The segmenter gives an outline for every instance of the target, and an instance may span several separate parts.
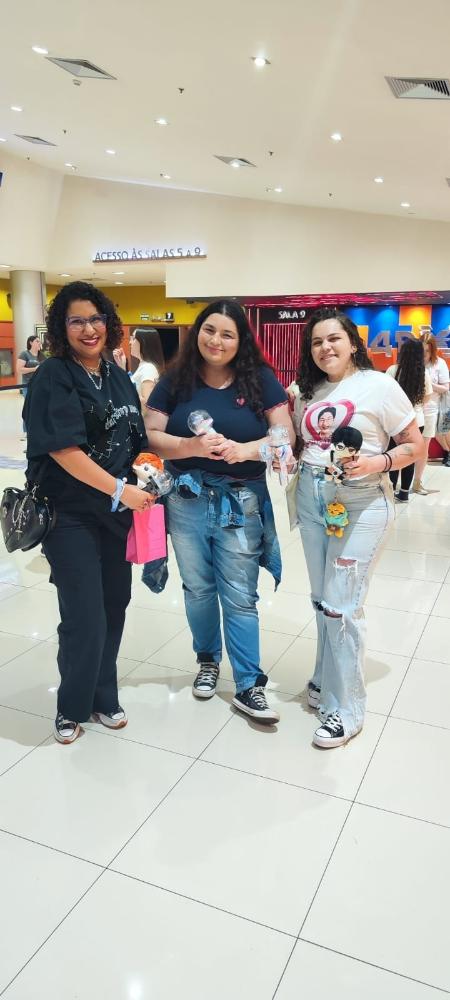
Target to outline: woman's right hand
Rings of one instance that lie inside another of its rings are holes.
[[[148,493],[134,485],[126,484],[121,495],[120,503],[132,510],[141,511],[145,510],[155,502],[156,497]]]
[[[221,460],[221,455],[216,453],[218,448],[226,441],[225,437],[221,434],[202,434],[191,439],[191,457],[200,458],[205,458],[213,460]]]
[[[126,365],[127,361],[125,352],[124,352],[123,348],[116,348],[113,352],[114,361],[118,366],[124,370],[126,370]]]

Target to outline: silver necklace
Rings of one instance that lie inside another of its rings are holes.
[[[97,391],[100,391],[102,388],[103,380],[103,376],[101,370],[102,360],[101,358],[98,366],[96,370],[90,370],[83,364],[81,360],[76,359],[78,364],[81,366],[88,376]],[[99,383],[96,382],[94,376],[99,379]],[[108,368],[106,373],[108,374]]]

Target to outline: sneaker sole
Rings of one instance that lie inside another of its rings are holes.
[[[331,737],[325,738],[319,737],[314,734],[313,738],[313,742],[317,747],[328,749],[339,747],[344,745],[357,735],[360,731],[351,735],[347,735],[343,737]]]
[[[280,718],[279,714],[272,710],[264,712],[250,709],[244,705],[235,698],[233,698],[232,704],[243,713],[256,720],[257,721],[265,722],[273,724],[279,722]]]
[[[213,697],[216,693],[216,689],[210,690],[203,690],[192,687],[192,692],[195,697],[199,699],[209,699]]]
[[[74,733],[72,737],[66,738],[68,737],[63,737],[54,729],[53,733],[55,740],[59,743],[64,745],[68,745],[74,742],[80,736],[82,731],[80,726],[78,726]]]
[[[101,718],[99,713],[93,713],[91,717],[91,721],[101,724],[107,728],[114,729],[120,729],[125,727],[128,723],[128,719],[126,718],[117,722],[112,722],[111,720],[105,721]]]

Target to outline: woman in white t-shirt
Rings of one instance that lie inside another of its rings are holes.
[[[130,337],[130,351],[131,357],[138,359],[139,363],[131,378],[136,386],[144,412],[148,399],[155,386],[164,367],[164,360],[159,333],[153,328],[136,329]],[[126,369],[126,356],[123,350],[119,349],[114,352],[115,362]]]
[[[372,571],[394,516],[392,489],[388,474],[391,469],[401,469],[422,456],[423,445],[412,405],[396,381],[374,370],[356,326],[347,316],[335,310],[321,309],[311,317],[304,331],[298,375],[300,393],[295,405],[295,424],[300,437],[299,476],[297,494],[297,515],[310,578],[312,603],[315,608],[318,634],[316,666],[307,691],[308,703],[319,711],[321,722],[312,739],[316,745],[327,748],[342,745],[361,730],[364,720],[366,697],[363,676],[364,644],[365,635],[363,605]],[[360,431],[362,438],[360,453],[345,461],[343,482],[326,479],[326,470],[331,464],[331,434],[326,441],[317,424],[323,411],[335,412],[333,431],[339,431],[350,426]],[[347,508],[348,524],[343,530],[329,525],[328,505],[335,502]],[[397,445],[387,451],[391,436]]]
[[[415,476],[413,486],[413,491],[422,495],[428,495],[428,490],[422,485],[422,476],[427,463],[430,440],[436,436],[436,429],[440,395],[448,391],[449,385],[449,371],[444,360],[438,356],[436,338],[428,332],[421,336],[425,360],[425,367],[431,379],[432,385],[432,396],[426,403],[424,407],[425,424],[423,433],[425,448],[425,454],[422,460],[416,464]],[[447,464],[447,456],[449,448],[446,442],[446,437],[439,435],[438,439],[445,452],[444,463]]]
[[[413,405],[417,423],[421,433],[423,433],[425,421],[424,412],[424,406],[431,398],[433,390],[430,375],[425,369],[424,351],[421,341],[417,339],[409,339],[403,343],[398,356],[398,363],[389,367],[386,373],[397,381]],[[409,502],[409,492],[414,476],[415,465],[413,463],[400,470],[400,488],[395,494],[396,502]],[[399,474],[397,469],[388,473],[395,491],[396,490]],[[396,445],[392,438],[389,443],[390,448]]]

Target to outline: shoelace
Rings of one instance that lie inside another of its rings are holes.
[[[324,724],[324,728],[328,729],[335,733],[339,731],[342,727],[342,721],[338,713],[334,712],[328,716]]]
[[[57,720],[57,726],[58,730],[62,730],[67,729],[72,732],[76,729],[77,723],[70,720],[64,718],[60,715]]]
[[[218,674],[218,667],[212,664],[208,664],[206,665],[201,665],[197,678],[196,682],[197,686],[205,684],[208,686],[215,686]]]
[[[258,708],[262,710],[268,708],[264,690],[264,687],[260,686],[256,686],[251,688],[249,693],[251,698],[254,700]]]

